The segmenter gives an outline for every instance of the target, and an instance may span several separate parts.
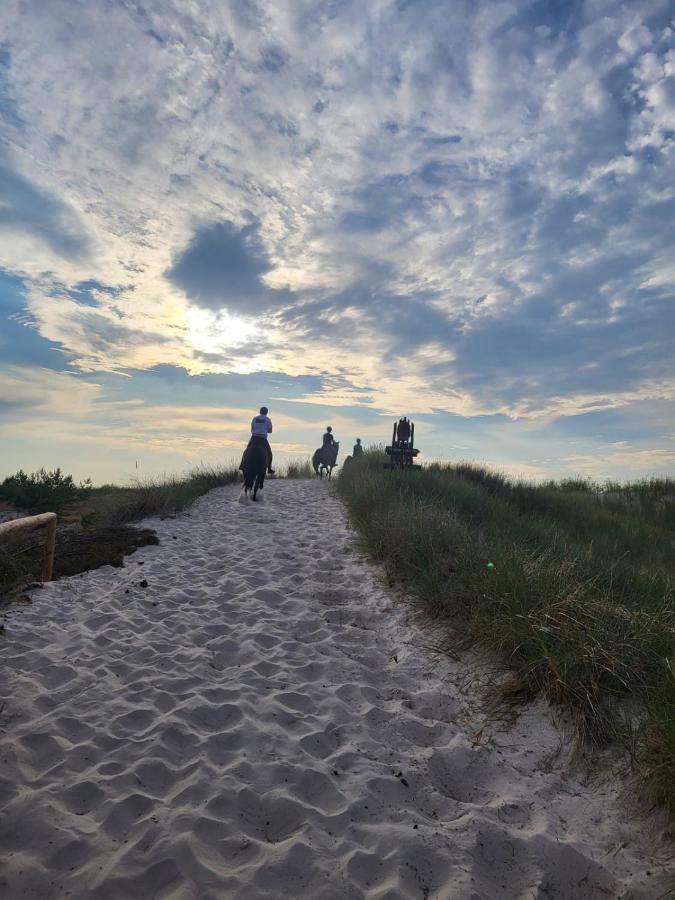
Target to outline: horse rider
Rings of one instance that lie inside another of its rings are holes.
[[[324,447],[333,445],[336,442],[332,434],[332,426],[328,425],[326,431],[323,436],[322,442],[322,446]]]
[[[267,436],[273,432],[272,420],[268,417],[268,407],[262,406],[257,416],[254,416],[251,422],[251,437],[243,456],[241,464],[239,468],[243,469],[246,452],[254,443],[264,443],[267,451],[268,463],[268,474],[275,474],[272,465],[273,454]]]
[[[363,455],[363,448],[361,443],[361,439],[357,437],[356,442],[353,448],[353,457],[357,457]]]

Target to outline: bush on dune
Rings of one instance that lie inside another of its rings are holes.
[[[40,513],[50,511],[58,512],[65,506],[84,499],[88,496],[92,489],[90,480],[77,485],[71,475],[64,475],[59,468],[49,472],[43,468],[36,472],[28,474],[21,470],[15,474],[4,479],[0,486],[0,498],[14,505],[17,509],[31,513]]]
[[[672,512],[672,482],[665,480],[599,488],[589,483],[553,482],[539,486],[515,482],[479,467],[434,465],[414,473],[384,471],[379,452],[344,470],[337,482],[367,549],[434,614],[451,617],[468,638],[495,647],[514,674],[507,687],[512,696],[532,697],[540,691],[553,702],[566,704],[575,714],[580,741],[633,740],[632,750],[656,800],[675,812],[675,676],[675,611]],[[634,713],[628,722],[629,700]]]

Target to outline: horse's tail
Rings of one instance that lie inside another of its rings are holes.
[[[321,460],[321,447],[314,452],[312,459],[312,465],[316,474],[319,475],[319,467]]]

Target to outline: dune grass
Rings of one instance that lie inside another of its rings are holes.
[[[199,497],[214,488],[237,482],[241,476],[234,463],[227,467],[199,467],[182,476],[169,476],[135,481],[129,486],[106,485],[93,489],[87,500],[87,509],[83,517],[83,525],[117,525],[133,522],[149,516],[166,517],[186,509]]]
[[[295,478],[314,478],[315,474],[311,465],[311,461],[307,459],[301,462],[290,462],[282,471],[282,477],[294,479]]]
[[[474,465],[434,465],[413,473],[384,471],[381,452],[375,450],[343,471],[337,484],[367,550],[433,614],[450,617],[458,633],[496,649],[513,676],[502,691],[513,699],[544,694],[551,702],[565,704],[574,714],[580,743],[624,743],[644,779],[651,799],[675,814],[675,555],[673,551],[675,483],[672,479],[644,481],[624,486],[580,481],[550,482],[539,486],[510,480]]]

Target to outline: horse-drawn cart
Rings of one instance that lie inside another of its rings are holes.
[[[420,451],[414,447],[414,424],[404,417],[394,424],[391,446],[386,446],[385,451],[389,458],[389,462],[385,464],[385,468],[396,469],[421,469],[420,465],[413,462]]]

